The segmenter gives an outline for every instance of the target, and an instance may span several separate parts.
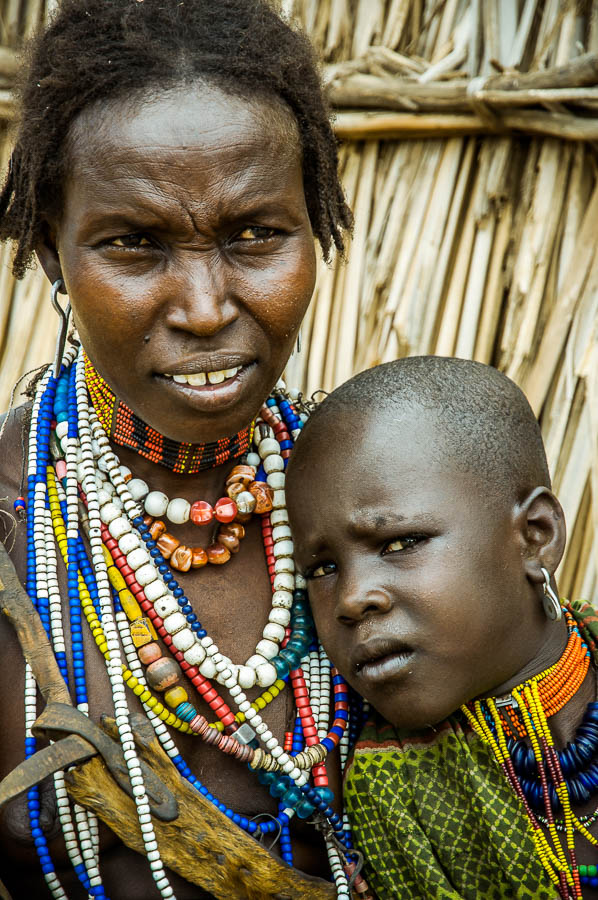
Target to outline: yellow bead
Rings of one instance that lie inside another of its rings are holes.
[[[145,690],[144,686],[138,683],[133,689],[134,694],[139,697],[143,694]]]
[[[130,628],[131,636],[136,649],[148,643],[157,640],[157,634],[153,625],[149,618],[143,617],[132,622]]]
[[[123,578],[123,588],[114,585],[115,589],[119,591],[119,599],[123,609],[128,619],[132,622],[143,617],[143,613],[139,604],[133,594],[127,589]]]
[[[188,695],[186,690],[181,686],[174,686],[174,687],[167,689],[164,694],[164,698],[167,704],[174,709],[181,703],[188,701]]]

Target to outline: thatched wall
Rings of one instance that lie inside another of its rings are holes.
[[[564,504],[571,534],[559,581],[564,594],[598,600],[598,253],[597,111],[598,107],[598,5],[586,0],[283,0],[282,7],[308,29],[322,54],[331,101],[336,110],[344,184],[357,221],[346,265],[320,266],[316,295],[303,327],[303,351],[288,364],[288,380],[308,390],[329,389],[364,367],[402,355],[428,353],[471,357],[497,365],[522,385],[541,419],[556,490]],[[45,286],[38,272],[15,286],[8,268],[9,252],[0,261],[0,406],[5,407],[17,375],[51,356],[55,329]],[[12,46],[47,13],[42,0],[0,0],[3,45]],[[11,116],[7,93],[13,63],[10,54],[0,51],[0,115]]]

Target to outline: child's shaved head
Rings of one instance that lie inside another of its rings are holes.
[[[392,414],[396,411],[420,408],[432,412],[440,426],[438,440],[442,452],[464,469],[483,478],[489,487],[504,496],[520,495],[539,485],[550,487],[550,478],[540,428],[527,399],[514,382],[494,368],[467,359],[421,356],[400,359],[362,372],[335,390],[315,411],[304,430],[312,440],[308,442],[302,437],[293,455],[291,468],[296,467],[323,426],[327,432],[327,452],[334,454],[334,443],[328,430],[331,420],[338,412],[354,417],[362,428],[364,414],[376,418],[379,412]]]

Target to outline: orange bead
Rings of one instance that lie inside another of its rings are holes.
[[[234,535],[226,534],[221,529],[218,533],[218,543],[222,544],[226,548],[232,553],[237,553],[240,547],[240,543],[238,539]]]
[[[191,548],[192,554],[191,568],[200,568],[206,565],[208,561],[208,556],[204,548],[198,547]]]
[[[190,520],[197,526],[208,524],[214,519],[214,509],[207,501],[197,500],[191,506],[189,516]]]
[[[217,565],[221,565],[227,562],[230,558],[230,551],[221,544],[216,542],[208,547],[207,550],[208,561],[212,564]]]
[[[226,481],[226,486],[231,485],[234,483],[241,483],[248,486],[255,478],[255,473],[252,467],[244,465],[239,465],[234,467]]]
[[[187,572],[191,567],[193,555],[191,548],[181,544],[173,552],[170,558],[171,565],[178,571],[183,572]]]
[[[263,482],[259,482],[255,481],[249,486],[248,490],[256,499],[256,504],[254,512],[257,514],[263,514],[272,511],[273,505],[273,491],[267,483]]]
[[[159,644],[154,641],[143,646],[138,649],[138,656],[140,660],[144,665],[148,665],[154,662],[162,656],[162,652]]]
[[[175,538],[170,534],[165,532],[157,541],[157,545],[162,555],[165,559],[169,559],[180,544],[180,541]]]
[[[245,528],[239,521],[235,521],[222,526],[219,530],[219,534],[226,534],[235,537],[239,540],[243,539],[245,535]]]
[[[154,520],[150,527],[150,533],[152,540],[157,541],[166,531],[166,527],[165,523],[161,520]]]

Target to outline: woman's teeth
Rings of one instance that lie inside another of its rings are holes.
[[[228,379],[232,378],[242,369],[241,365],[230,369],[207,372],[208,373],[201,372],[184,375],[172,375],[165,373],[164,377],[173,379],[176,383],[193,385],[218,384]]]

